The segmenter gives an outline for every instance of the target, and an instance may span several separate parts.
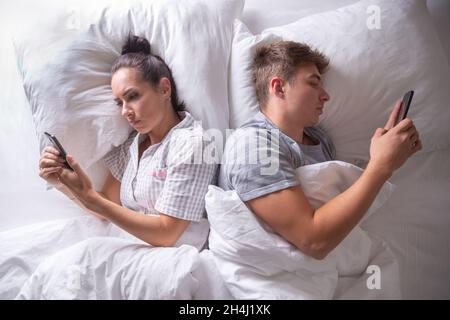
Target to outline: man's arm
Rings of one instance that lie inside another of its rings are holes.
[[[315,211],[309,203],[300,187],[293,187],[247,201],[246,203],[255,214],[264,221],[283,237],[304,253],[318,259],[322,259],[339,244],[358,223],[371,205],[386,180],[413,154],[422,149],[422,144],[417,131],[411,119],[407,118],[394,127],[401,104],[397,103],[384,128],[377,129],[372,139],[370,149],[370,160],[366,169],[358,180],[348,189]]]
[[[322,259],[340,243],[357,224],[371,205],[382,186],[389,177],[388,173],[383,174],[375,167],[370,164],[358,180],[348,189],[315,211],[305,196],[300,186],[292,187],[251,200],[246,203],[254,213],[283,237],[304,253],[317,259]]]

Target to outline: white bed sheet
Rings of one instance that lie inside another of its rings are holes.
[[[379,215],[369,219],[365,224],[366,229],[385,240],[390,246],[400,265],[400,270],[402,294],[405,299],[450,299],[450,251],[448,247],[450,240],[450,149],[429,153],[419,154],[410,159],[390,180],[398,187],[384,206],[385,211],[392,214]]]
[[[450,241],[449,229],[450,225],[450,150],[443,150],[415,156],[391,179],[399,188],[386,205],[392,214],[388,216],[378,216],[367,223],[367,228],[387,241],[400,261],[403,297],[409,299],[450,298],[450,252],[447,245]],[[20,23],[13,11],[24,3],[16,2],[0,2],[0,68],[1,72],[0,85],[2,91],[0,101],[0,231],[28,224],[84,214],[78,207],[54,190],[46,191],[44,181],[38,177],[38,146],[32,123],[30,109],[21,85],[10,39],[10,32],[16,23]],[[271,1],[247,0],[244,18],[254,32],[267,27],[266,23],[274,20],[265,20],[265,13],[276,12],[275,8],[267,6]],[[450,15],[446,15],[449,5],[446,1],[428,0],[439,19],[436,24],[440,35],[448,35],[447,28]],[[341,0],[334,3],[328,1],[326,5],[307,7],[296,16],[294,20],[304,15],[333,8],[338,3],[337,7],[352,1]],[[443,44],[449,54],[448,37]],[[276,8],[284,7],[281,0],[276,2]],[[311,6],[319,1],[304,1]],[[105,169],[101,168],[96,174],[104,174]],[[278,20],[279,24],[290,22]],[[28,14],[33,12],[31,8]]]

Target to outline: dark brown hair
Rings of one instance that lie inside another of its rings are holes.
[[[274,41],[276,42],[265,43],[259,46],[256,50],[251,68],[252,72],[253,82],[255,86],[258,101],[261,107],[265,107],[268,99],[269,89],[269,83],[272,77],[278,76],[291,83],[298,69],[302,64],[309,63],[315,64],[321,74],[325,72],[329,63],[329,59],[319,51],[311,49],[308,45],[301,43],[290,41]]]
[[[150,44],[147,39],[130,34],[122,48],[121,55],[114,62],[111,69],[111,75],[121,68],[133,68],[139,71],[143,79],[155,88],[158,85],[161,78],[165,77],[170,80],[171,88],[171,102],[174,109],[177,112],[186,110],[184,102],[180,101],[177,92],[177,88],[170,69],[160,56],[151,54],[151,49]]]

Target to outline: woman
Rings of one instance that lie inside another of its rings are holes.
[[[40,176],[76,202],[84,209],[113,223],[129,233],[153,246],[171,246],[187,243],[201,249],[207,239],[208,227],[205,217],[204,200],[208,185],[212,183],[215,175],[216,164],[192,163],[204,146],[203,131],[188,112],[184,111],[184,103],[179,101],[176,86],[170,69],[159,56],[151,54],[149,42],[143,38],[130,35],[122,49],[122,55],[113,63],[111,84],[114,98],[123,116],[136,131],[130,137],[123,145],[111,151],[104,159],[110,171],[102,190],[98,192],[94,190],[91,181],[71,155],[67,155],[67,160],[74,171],[63,168],[63,161],[54,147],[46,147],[40,160]]]

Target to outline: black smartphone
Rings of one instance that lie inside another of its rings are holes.
[[[59,151],[60,155],[64,160],[64,166],[68,169],[73,171],[66,159],[67,154],[65,150],[60,143],[57,138],[53,135],[47,132],[44,132],[44,133],[52,143],[55,148]]]
[[[415,91],[411,90],[406,93],[405,94],[403,98],[401,107],[400,112],[401,118],[398,119],[397,123],[406,118],[410,107],[410,105]]]

